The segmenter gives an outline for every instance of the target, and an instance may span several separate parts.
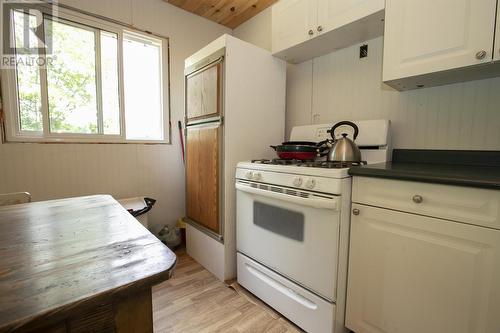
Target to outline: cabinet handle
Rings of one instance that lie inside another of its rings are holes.
[[[420,195],[415,195],[416,196],[413,196],[412,200],[414,201],[412,202],[419,204],[423,202],[423,197]]]
[[[310,29],[308,32],[309,36],[312,36],[314,34],[314,30]]]
[[[476,59],[481,60],[482,60],[486,57],[487,53],[485,50],[482,50],[476,53]]]
[[[352,215],[356,215],[356,216],[360,214],[360,210],[358,209],[353,209],[352,213],[354,214]]]
[[[322,32],[323,31],[323,27],[322,26],[318,26],[317,29],[318,32]]]

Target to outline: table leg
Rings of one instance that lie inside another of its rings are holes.
[[[117,303],[115,309],[115,325],[117,333],[153,333],[153,323],[152,300],[152,293],[151,289],[147,289],[147,290],[137,293],[126,298]]]

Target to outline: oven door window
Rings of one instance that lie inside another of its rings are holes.
[[[253,206],[253,223],[258,226],[276,234],[301,242],[304,240],[304,214],[302,213],[275,206],[269,205],[258,201],[254,201]]]

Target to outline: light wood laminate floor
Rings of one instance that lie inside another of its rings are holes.
[[[242,332],[250,332],[254,333],[265,332],[277,333],[282,332],[301,332],[298,328],[261,302],[254,298],[246,291],[240,288],[235,289],[227,286],[191,258],[183,251],[178,251],[178,262],[173,278],[153,288],[154,329],[156,333],[223,332],[237,333]]]

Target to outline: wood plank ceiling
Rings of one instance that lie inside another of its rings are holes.
[[[277,1],[279,0],[164,0],[164,1],[200,16],[204,17],[215,22],[226,26],[233,29],[254,16]]]

